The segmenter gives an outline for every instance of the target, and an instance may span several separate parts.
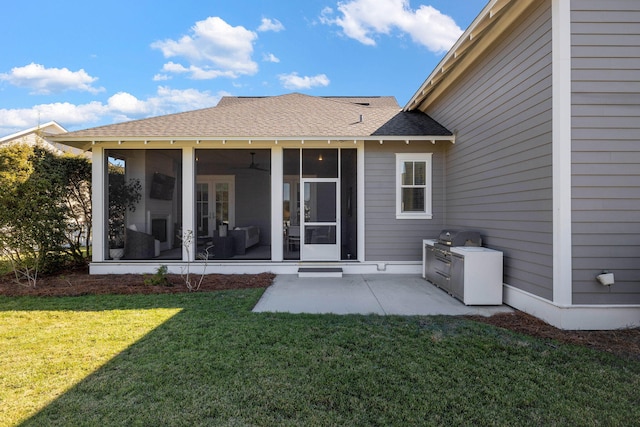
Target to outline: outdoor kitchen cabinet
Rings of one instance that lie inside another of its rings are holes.
[[[483,247],[461,246],[451,247],[448,262],[444,262],[436,256],[434,246],[435,240],[423,240],[423,277],[430,282],[444,290],[467,305],[501,305],[503,289],[503,256],[502,252]]]

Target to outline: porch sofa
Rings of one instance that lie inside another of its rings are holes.
[[[233,236],[235,252],[238,256],[246,253],[246,249],[258,244],[260,240],[260,228],[256,226],[247,226],[243,227],[236,227],[232,230],[227,231],[232,238]]]
[[[128,227],[125,231],[125,246],[124,259],[136,259],[138,260],[151,259],[158,256],[159,241],[156,240],[153,235],[138,231]]]

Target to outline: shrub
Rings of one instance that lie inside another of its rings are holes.
[[[146,276],[144,280],[144,284],[148,286],[174,286],[169,280],[167,276],[168,270],[167,265],[161,265],[157,270],[155,274],[151,276]]]
[[[83,252],[82,243],[88,246],[91,217],[89,192],[91,167],[87,159],[75,157],[57,155],[38,146],[32,147],[26,144],[18,144],[0,148],[0,242],[3,257],[9,260],[18,280],[26,276],[34,287],[38,272],[52,272],[68,264],[68,259],[72,259],[75,264],[85,263],[88,247]]]

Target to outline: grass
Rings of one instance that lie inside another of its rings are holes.
[[[0,298],[0,425],[50,426],[161,425],[516,425],[628,425],[640,423],[640,363],[593,350],[534,339],[459,318],[259,314],[249,312],[263,290],[247,290],[190,294],[135,296],[92,296],[68,298]]]

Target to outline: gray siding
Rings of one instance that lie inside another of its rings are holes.
[[[573,304],[640,304],[640,0],[572,0],[572,140],[573,252]],[[603,269],[615,272],[616,284],[608,289],[596,283],[595,276]]]
[[[439,142],[435,145],[428,142],[413,142],[408,145],[403,142],[395,141],[381,145],[377,142],[367,142],[365,146],[365,260],[370,261],[420,261],[422,256],[422,239],[437,237],[444,224],[444,162],[443,151],[450,142]],[[432,172],[433,192],[432,198],[433,220],[396,220],[395,153],[424,153],[433,152],[433,168]]]
[[[473,67],[473,72],[459,79],[455,86],[426,112],[443,125],[456,133],[456,143],[446,154],[447,185],[446,226],[450,228],[467,228],[481,230],[485,245],[504,252],[504,282],[549,300],[553,299],[552,266],[552,166],[551,18],[550,1],[541,1],[520,21],[515,23],[500,42],[482,56]]]

